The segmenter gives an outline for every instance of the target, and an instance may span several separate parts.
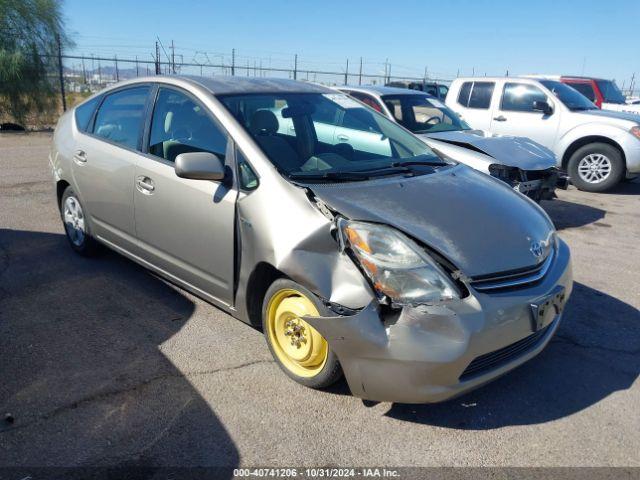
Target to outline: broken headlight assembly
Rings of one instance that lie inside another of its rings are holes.
[[[352,221],[341,218],[337,221],[339,239],[341,248],[349,250],[368,278],[379,296],[388,298],[393,305],[401,306],[427,304],[460,298],[460,292],[450,277],[422,248],[404,234],[389,226],[365,222]]]

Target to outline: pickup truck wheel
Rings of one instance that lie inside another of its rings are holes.
[[[317,297],[303,287],[288,279],[278,279],[268,289],[263,304],[263,330],[269,348],[276,361],[285,373],[295,381],[308,387],[319,389],[331,385],[342,377],[342,370],[337,357],[321,334],[301,318],[305,316],[327,316],[331,314]]]
[[[579,148],[571,157],[568,164],[568,171],[571,178],[571,182],[580,190],[592,192],[602,192],[608,190],[618,184],[624,176],[625,172],[625,164],[618,149],[608,144],[602,143],[592,143]]]
[[[68,241],[73,250],[83,256],[94,256],[100,251],[100,246],[95,239],[91,236],[88,223],[85,216],[85,212],[76,194],[73,190],[71,186],[68,186],[63,193],[60,204],[60,212]]]

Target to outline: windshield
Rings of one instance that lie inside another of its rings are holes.
[[[449,131],[469,130],[471,128],[455,113],[438,100],[426,95],[413,94],[409,95],[388,95],[381,97],[385,104],[392,114],[396,121],[414,133],[431,133]]]
[[[375,176],[403,174],[412,175],[430,173],[436,169],[452,164],[436,155],[427,145],[382,115],[341,93],[275,93],[267,94],[224,95],[218,98],[248,132],[279,171],[293,179],[305,180],[342,181],[364,180]]]
[[[600,90],[603,97],[603,101],[606,103],[621,104],[625,104],[626,100],[624,96],[614,82],[609,80],[597,80],[596,82]]]
[[[539,82],[548,89],[568,108],[573,111],[586,110],[593,110],[598,108],[583,95],[571,87],[558,81],[548,80],[542,80]]]

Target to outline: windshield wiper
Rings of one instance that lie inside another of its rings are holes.
[[[428,161],[412,160],[408,160],[410,161],[395,162],[390,165],[393,167],[401,167],[418,166],[422,165],[429,166],[446,166],[450,164],[441,160],[436,161],[434,160]]]
[[[362,174],[358,172],[347,171],[345,172],[328,172],[312,174],[313,173],[292,173],[288,174],[289,178],[293,180],[312,181],[340,181],[363,180],[369,179],[371,175]]]

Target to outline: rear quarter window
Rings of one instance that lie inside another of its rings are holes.
[[[94,112],[101,99],[100,97],[96,97],[76,107],[75,112],[75,119],[77,128],[81,131],[85,132],[89,129],[90,125],[89,124],[92,118]]]

